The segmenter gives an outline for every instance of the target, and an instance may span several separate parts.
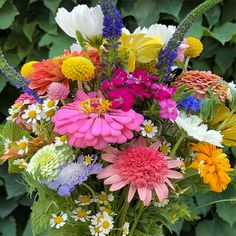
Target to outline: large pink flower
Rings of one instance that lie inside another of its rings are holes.
[[[90,146],[94,147],[96,149],[101,150],[105,148],[108,143],[125,143],[129,139],[133,138],[133,131],[140,131],[140,126],[144,120],[143,116],[131,109],[125,112],[119,109],[111,109],[111,102],[105,99],[100,93],[92,92],[87,94],[80,90],[77,93],[77,97],[74,102],[62,107],[55,115],[52,120],[55,124],[55,131],[61,134],[68,134],[70,146],[71,145],[82,148]]]
[[[168,160],[162,153],[157,150],[159,146],[159,142],[154,143],[150,147],[146,146],[146,140],[141,137],[137,142],[126,149],[121,151],[115,148],[111,147],[106,148],[106,153],[102,155],[102,159],[114,164],[112,164],[102,170],[97,176],[98,179],[105,179],[104,184],[111,184],[110,191],[115,191],[120,189],[126,185],[130,185],[128,196],[128,201],[131,201],[137,189],[140,198],[146,206],[149,205],[152,199],[152,192],[154,189],[158,197],[161,202],[168,197],[169,191],[167,185],[174,190],[174,187],[168,178],[178,179],[183,178],[182,174],[170,169],[178,167],[183,163],[177,160]]]

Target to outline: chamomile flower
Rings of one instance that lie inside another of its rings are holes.
[[[101,230],[99,226],[97,226],[89,225],[90,232],[92,236],[104,236],[104,235]]]
[[[75,203],[81,206],[83,206],[90,205],[93,201],[93,200],[90,195],[79,195],[78,200],[75,200]]]
[[[112,202],[114,199],[114,195],[112,193],[108,194],[106,194],[103,190],[100,195],[98,195],[97,199],[95,201],[101,204],[105,204],[104,205],[108,204],[108,202]]]
[[[50,220],[50,226],[59,229],[59,228],[64,226],[68,218],[66,213],[62,212],[58,214],[52,214],[52,218]]]
[[[4,154],[8,154],[9,153],[9,149],[12,143],[12,141],[7,138],[6,138],[4,142]]]
[[[129,234],[129,230],[130,224],[131,223],[125,222],[122,228],[123,233],[122,236],[125,236]]]
[[[89,216],[91,212],[90,210],[88,211],[85,210],[80,207],[72,211],[73,215],[71,217],[76,221],[81,220],[79,221],[86,222],[89,218]]]
[[[18,151],[17,153],[22,156],[23,155],[28,153],[28,142],[29,142],[27,138],[25,136],[20,140],[15,143],[18,145]]]
[[[40,112],[41,114],[41,110],[39,106],[34,104],[33,104],[29,106],[27,110],[26,110],[22,116],[23,119],[28,120],[25,122],[30,123],[36,123],[38,119],[39,120],[41,119]]]
[[[20,103],[17,103],[11,106],[12,107],[8,110],[9,114],[9,117],[8,115],[7,120],[12,121],[12,122],[16,121],[17,118],[20,112],[20,110],[24,104],[23,102],[18,102]]]
[[[93,159],[93,157],[92,156],[88,154],[89,155],[85,155],[84,160],[84,161],[86,165],[90,165],[92,163]]]
[[[100,210],[101,214],[105,213],[105,211],[108,215],[112,216],[116,214],[108,207],[106,207],[102,206],[101,208],[100,206]]]
[[[162,207],[166,206],[169,202],[168,198],[167,200],[166,198],[165,200],[161,202],[157,202],[157,201],[153,203],[154,205],[154,206],[158,207]]]
[[[105,233],[105,235],[110,233],[111,229],[113,229],[114,225],[113,218],[107,214],[105,214],[107,215],[103,214],[104,216],[101,220],[100,224],[99,222],[100,227],[100,231],[101,230],[104,235]]]
[[[160,150],[165,156],[169,154],[171,150],[171,144],[169,142],[165,141],[163,141],[160,145],[159,150],[160,148]]]
[[[68,143],[68,139],[67,135],[63,135],[59,137],[56,137],[55,140],[55,146],[59,146],[64,145]]]
[[[13,161],[13,165],[19,166],[18,167],[19,169],[24,170],[26,169],[28,165],[26,161],[24,160],[26,159],[18,159]]]
[[[155,124],[150,120],[144,120],[143,125],[143,127],[141,127],[141,132],[142,136],[145,136],[143,137],[147,136],[149,138],[153,138],[156,134],[158,131],[157,127],[153,125]]]
[[[42,107],[43,111],[56,110],[57,108],[58,100],[48,99],[47,99],[43,101]]]

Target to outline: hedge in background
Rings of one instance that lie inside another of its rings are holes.
[[[94,5],[98,2],[94,0],[19,0],[0,0],[0,45],[11,65],[19,69],[24,62],[32,60],[38,60],[59,55],[72,44],[73,40],[65,36],[55,23],[54,17],[58,7],[64,7],[70,11],[75,5],[85,3],[89,5]],[[192,67],[202,70],[211,70],[215,73],[223,77],[226,81],[236,80],[236,16],[235,11],[236,5],[235,0],[226,0],[209,11],[194,24],[188,34],[201,39],[204,45],[204,52],[199,59],[193,62]],[[199,221],[191,223],[187,222],[178,222],[172,230],[179,235],[182,228],[181,235],[212,236],[210,235],[235,236],[236,228],[236,207],[229,201],[222,203],[221,199],[225,198],[229,199],[233,198],[235,203],[236,193],[235,180],[229,189],[221,194],[217,195],[213,193],[206,196],[195,194],[194,199],[189,197],[189,203],[196,207],[196,212],[202,214],[203,218]],[[148,26],[156,22],[160,23],[177,25],[187,13],[202,1],[192,0],[118,0],[117,3],[122,13],[127,28],[131,30],[135,29],[138,24],[142,26]],[[16,183],[15,179],[21,182],[18,176],[7,175],[6,166],[0,167],[0,232],[5,236],[13,236],[18,235],[31,236],[30,224],[26,224],[29,213],[29,207],[30,203],[29,198],[24,196],[25,190],[23,185]],[[0,74],[0,122],[4,121],[8,109],[20,92],[7,82],[3,75]],[[228,149],[228,154],[232,156],[231,161],[235,162],[236,150]],[[180,211],[185,209],[175,209]]]

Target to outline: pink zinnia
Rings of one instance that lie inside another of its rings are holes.
[[[160,112],[160,117],[164,119],[168,119],[175,120],[177,118],[178,114],[177,106],[176,102],[170,99],[166,99],[168,100],[164,100],[159,102],[160,108],[161,109]]]
[[[66,98],[68,95],[70,91],[69,88],[69,86],[62,83],[57,82],[53,82],[49,85],[48,90],[48,97],[51,99],[61,100]]]
[[[114,164],[108,166],[100,172],[97,176],[98,179],[105,179],[104,184],[111,184],[110,191],[116,191],[127,185],[130,185],[128,196],[128,203],[132,200],[137,189],[140,198],[146,206],[149,205],[152,199],[152,192],[154,189],[161,203],[166,197],[167,199],[169,192],[167,185],[174,190],[174,187],[168,178],[178,179],[183,178],[182,174],[170,169],[178,167],[183,163],[178,160],[168,160],[162,153],[158,151],[159,142],[156,142],[149,147],[146,144],[146,140],[141,137],[136,143],[121,151],[112,147],[108,147],[105,154],[102,155],[102,159]]]
[[[74,102],[62,107],[55,115],[52,120],[55,124],[55,131],[61,134],[68,134],[70,146],[71,145],[82,148],[90,146],[94,147],[96,149],[101,150],[105,148],[108,143],[117,143],[121,144],[126,142],[129,139],[133,138],[133,131],[140,131],[140,126],[144,120],[143,116],[131,109],[127,112],[117,109],[111,109],[111,102],[105,99],[100,92],[92,92],[88,94],[84,93],[81,89],[77,93],[77,97]]]

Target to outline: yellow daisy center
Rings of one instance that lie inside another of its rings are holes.
[[[147,133],[151,133],[153,130],[153,126],[148,124],[147,125],[146,124],[144,128]]]
[[[18,103],[14,105],[16,109],[18,109],[22,107],[23,103],[21,102]]]
[[[108,196],[104,194],[100,194],[102,195],[99,195],[99,200],[103,202],[107,201],[108,200]]]
[[[25,150],[27,146],[27,143],[25,142],[21,142],[19,145],[19,149]]]
[[[83,57],[70,57],[63,62],[62,67],[62,72],[65,77],[72,80],[84,81],[92,79],[95,73],[95,68],[91,61]]]
[[[90,199],[89,196],[85,195],[80,197],[80,202],[83,203],[89,203]]]
[[[102,225],[104,229],[108,229],[110,227],[110,223],[108,221],[104,221]]]
[[[19,162],[19,164],[18,165],[20,169],[26,169],[27,165],[23,162]]]
[[[37,113],[35,112],[37,111],[31,110],[28,112],[29,119],[30,117],[31,119],[35,118]]]
[[[92,160],[92,157],[90,155],[86,155],[88,156],[85,156],[85,162],[87,165],[91,164]]]
[[[81,211],[77,211],[77,217],[80,218],[84,218],[86,216],[86,212],[82,210]]]
[[[50,100],[47,104],[48,107],[51,108],[54,106],[55,106],[55,101],[54,100]]]
[[[45,113],[47,117],[52,117],[55,113],[56,112],[52,109],[46,112]]]
[[[94,231],[97,233],[101,232],[100,231],[100,227],[96,226],[95,228],[94,226]]]
[[[161,151],[163,154],[167,154],[168,152],[168,147],[165,145],[164,144],[161,148],[160,147]]]
[[[100,114],[105,112],[110,108],[111,104],[112,103],[108,100],[107,100],[100,98],[92,98],[94,99],[89,99],[85,100],[80,103],[80,106],[84,112],[88,114],[93,113],[98,113]]]
[[[67,141],[67,136],[66,135],[62,135],[60,138],[60,141],[63,142]]]
[[[109,215],[111,215],[112,211],[111,209],[107,208],[105,208],[105,210],[104,208],[102,212],[105,212]]]
[[[54,220],[54,222],[57,224],[61,224],[59,223],[63,222],[63,220],[62,216],[57,216]]]

